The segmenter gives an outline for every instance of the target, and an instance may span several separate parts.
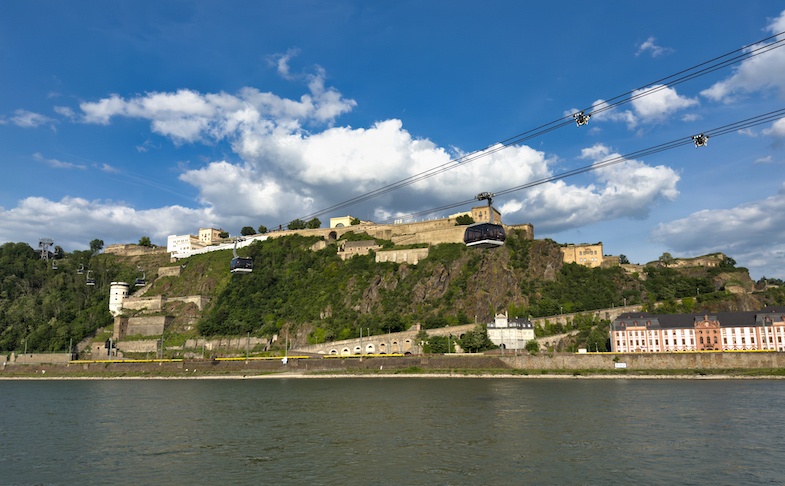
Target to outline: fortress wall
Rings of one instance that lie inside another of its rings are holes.
[[[161,267],[158,268],[158,277],[167,277],[169,276],[180,277],[182,268],[178,265],[177,266]]]
[[[128,318],[128,321],[125,336],[132,336],[136,335],[149,336],[160,336],[167,327],[173,322],[174,318],[170,316],[145,316],[143,317],[134,317]],[[120,339],[124,338],[121,334]]]
[[[123,309],[138,310],[146,309],[150,311],[160,311],[163,306],[163,296],[156,296],[154,297],[144,298],[128,297],[124,299],[122,305]]]
[[[419,248],[417,249],[399,250],[377,251],[375,258],[375,263],[386,262],[417,264],[421,260],[427,258],[429,252],[429,248]]]
[[[125,353],[127,352],[146,353],[148,352],[153,353],[157,353],[160,348],[160,339],[145,340],[125,341],[116,343],[117,349]]]
[[[166,253],[166,247],[147,247],[134,244],[112,244],[114,245],[109,245],[105,248],[104,253],[111,254],[115,254],[123,256],[136,256],[160,253]]]
[[[209,302],[209,298],[205,296],[201,295],[194,295],[196,296],[172,297],[168,297],[167,300],[169,302],[173,301],[177,301],[196,304],[199,310],[203,310],[205,305]]]

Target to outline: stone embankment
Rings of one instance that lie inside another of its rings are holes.
[[[0,377],[27,376],[85,376],[119,376],[199,376],[204,374],[226,376],[257,375],[261,373],[290,373],[294,374],[376,372],[420,372],[454,370],[481,373],[515,372],[520,370],[563,372],[621,373],[650,372],[694,372],[704,370],[730,370],[785,369],[785,353],[769,352],[721,352],[649,354],[617,354],[613,353],[500,356],[461,354],[400,357],[330,358],[312,357],[308,359],[289,358],[285,364],[282,359],[250,360],[193,360],[125,363],[119,362],[100,362],[45,364],[33,364],[3,363],[0,369]]]

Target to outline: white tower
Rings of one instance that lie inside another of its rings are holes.
[[[129,295],[129,284],[125,282],[111,282],[110,287],[110,294],[109,307],[110,313],[114,316],[119,316],[122,312],[124,298]]]

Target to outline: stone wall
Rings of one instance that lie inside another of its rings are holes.
[[[170,316],[141,316],[137,317],[115,317],[113,339],[116,341],[122,340],[127,336],[134,336],[138,335],[145,336],[160,336],[167,327],[174,321],[174,317]]]
[[[415,249],[397,250],[390,250],[376,251],[375,260],[376,263],[387,262],[417,264],[421,260],[426,259],[429,253],[429,248],[413,248]]]
[[[169,277],[167,276],[179,277],[181,274],[182,267],[179,265],[175,266],[161,267],[158,268],[158,276],[161,277]]]
[[[173,297],[169,297],[164,301],[167,302],[176,301],[196,304],[199,310],[203,310],[205,306],[209,301],[208,297],[200,295],[194,295],[196,296]]]
[[[114,254],[122,256],[135,256],[162,253],[166,253],[166,247],[159,247],[155,246],[151,247],[140,246],[135,244],[112,244],[114,245],[109,245],[104,249],[104,253],[109,254]]]
[[[502,358],[512,367],[518,369],[593,370],[612,370],[625,369],[633,371],[648,370],[680,370],[780,368],[785,367],[785,353],[775,352],[688,352],[683,353],[639,353],[635,354],[611,353],[563,354],[530,356],[525,355]]]
[[[154,340],[144,340],[124,341],[116,343],[117,349],[124,353],[132,352],[141,353],[158,353],[160,348],[160,339],[156,339]]]
[[[30,353],[17,355],[13,352],[9,363],[20,364],[67,364],[71,359],[71,355],[68,353]],[[5,361],[5,357],[2,357],[3,361]]]
[[[137,310],[141,310],[145,309],[152,312],[157,312],[162,310],[163,306],[163,297],[159,295],[160,296],[148,297],[128,297],[123,300],[122,305],[122,309]]]

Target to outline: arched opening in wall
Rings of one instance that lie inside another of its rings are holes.
[[[335,241],[337,238],[337,232],[333,231],[330,231],[328,235],[328,240],[331,241]]]
[[[410,348],[411,350],[412,343],[410,339],[406,339],[404,342],[404,347],[407,352]],[[409,352],[408,354],[410,354]]]
[[[374,344],[368,344],[366,347],[366,354],[375,354],[375,348]]]
[[[386,347],[386,343],[380,343],[379,346],[379,354],[387,354]]]
[[[360,346],[355,346],[353,355],[354,354],[356,355],[360,355],[362,353],[361,348]]]
[[[343,348],[341,355],[350,355],[350,349],[348,348]]]
[[[331,349],[329,353],[331,355],[337,355],[338,353],[336,349]]]

